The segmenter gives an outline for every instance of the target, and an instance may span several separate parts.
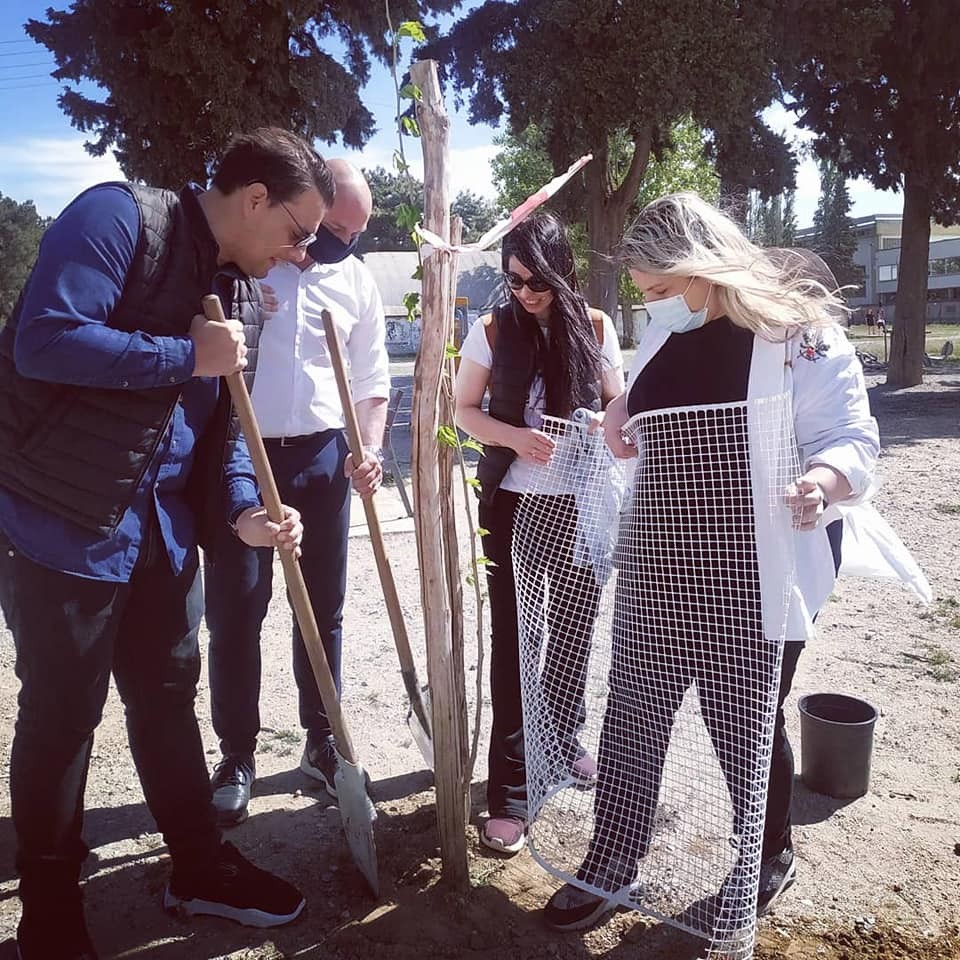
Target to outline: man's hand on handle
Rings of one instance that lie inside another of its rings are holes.
[[[344,475],[350,479],[354,488],[363,499],[368,499],[376,493],[382,482],[383,476],[382,463],[378,451],[371,447],[364,447],[363,451],[364,457],[361,463],[355,468],[353,462],[353,454],[349,452],[344,463]]]
[[[268,546],[291,552],[295,558],[299,558],[301,553],[300,546],[303,534],[303,528],[299,512],[291,507],[283,505],[284,520],[278,524],[270,521],[265,508],[261,506],[252,507],[245,510],[238,517],[235,525],[238,537],[246,544],[253,547]]]
[[[209,320],[202,315],[195,315],[191,323],[190,336],[194,343],[195,355],[194,377],[211,377],[228,376],[244,369],[247,364],[247,350],[242,323],[237,320],[228,319],[224,321]]]

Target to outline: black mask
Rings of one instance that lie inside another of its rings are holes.
[[[356,250],[359,240],[359,234],[347,245],[328,229],[321,224],[317,231],[317,238],[308,248],[307,253],[317,264],[333,264],[341,262]]]

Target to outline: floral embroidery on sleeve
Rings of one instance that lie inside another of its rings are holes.
[[[826,356],[829,350],[829,346],[824,340],[821,332],[817,329],[807,328],[802,332],[799,353],[799,357],[814,363],[821,358]]]

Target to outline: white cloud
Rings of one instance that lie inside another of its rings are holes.
[[[110,152],[103,157],[92,157],[84,150],[82,136],[49,138],[29,137],[0,144],[0,191],[18,201],[32,200],[42,216],[55,216],[78,194],[87,188],[101,182],[126,179]]]

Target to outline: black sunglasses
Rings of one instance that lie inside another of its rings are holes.
[[[311,232],[305,231],[291,211],[283,201],[278,201],[296,226],[302,238],[298,240],[291,246],[299,250],[305,250],[317,240],[317,236],[315,232]]]
[[[512,271],[504,271],[504,279],[508,287],[513,291],[520,291],[525,285],[531,293],[543,293],[552,289],[552,285],[547,281],[534,275],[525,279],[521,277],[516,273]]]

